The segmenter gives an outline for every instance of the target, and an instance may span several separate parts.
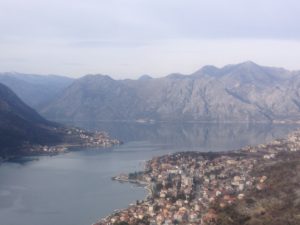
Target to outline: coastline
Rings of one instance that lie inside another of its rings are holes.
[[[68,128],[64,127],[57,131],[62,135],[63,139],[58,143],[37,144],[29,143],[23,143],[23,146],[15,147],[14,150],[18,149],[18,154],[10,155],[0,156],[0,164],[4,162],[18,158],[24,157],[37,156],[51,156],[72,151],[78,148],[109,148],[115,145],[119,145],[123,143],[122,141],[115,139],[111,138],[106,132],[89,132],[79,128]]]
[[[263,167],[292,158],[299,155],[300,145],[300,131],[295,131],[284,139],[277,139],[269,143],[256,146],[247,146],[236,151],[212,153],[186,152],[176,153],[159,157],[155,157],[147,162],[143,171],[133,174],[138,177],[134,179],[129,179],[130,174],[126,175],[122,174],[111,179],[121,182],[128,182],[144,186],[147,190],[148,194],[145,199],[132,206],[114,213],[98,221],[93,225],[116,224],[119,222],[125,222],[128,224],[138,224],[138,221],[146,221],[154,224],[172,224],[176,220],[187,222],[201,224],[215,224],[217,216],[212,205],[217,204],[222,208],[230,206],[247,197],[247,193],[255,190],[262,191],[267,189],[266,181],[268,178],[264,174],[252,175],[256,168]],[[201,184],[195,188],[194,182],[189,169],[185,170],[179,169],[182,163],[187,166],[193,159],[195,163],[204,165],[202,170],[206,171],[223,169],[228,170],[228,174],[208,175],[203,174]],[[174,198],[174,180],[177,176],[186,185],[176,190],[181,190],[185,195],[185,199],[184,203],[180,203],[180,198],[175,197],[177,199],[174,203],[170,204],[170,198]],[[169,213],[163,214],[157,211],[152,210],[161,203],[165,205],[179,204],[178,212],[169,211],[166,207],[164,210]],[[173,175],[172,185],[169,189],[164,187],[169,175]],[[153,194],[153,183],[159,184],[163,184],[160,190]],[[195,199],[194,195],[201,196],[201,201]],[[209,191],[214,186],[214,193]],[[184,213],[179,211],[184,206]],[[181,214],[186,215],[183,221]],[[233,191],[225,191],[226,187]],[[166,177],[160,179],[161,174]],[[149,182],[152,178],[156,182]],[[220,180],[219,175],[224,176]],[[179,164],[174,163],[174,162],[182,162]],[[218,164],[222,165],[220,168]]]
[[[137,185],[144,188],[147,192],[147,194],[144,199],[143,201],[147,201],[147,200],[151,195],[151,184],[148,183],[140,180],[130,179],[123,177],[125,178],[122,178],[118,176],[115,176],[111,178],[112,180],[117,181],[121,183],[130,183],[136,185]],[[137,201],[139,201],[138,199]]]

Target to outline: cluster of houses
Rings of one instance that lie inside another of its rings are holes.
[[[217,224],[217,214],[213,208],[217,205],[219,208],[223,208],[235,202],[244,198],[248,190],[256,189],[260,191],[267,188],[266,183],[267,177],[262,174],[255,176],[251,172],[256,165],[262,163],[266,163],[277,158],[280,153],[287,151],[291,152],[300,150],[300,132],[295,132],[284,139],[275,140],[269,144],[252,147],[250,146],[237,151],[225,153],[213,153],[185,152],[172,154],[154,158],[146,163],[144,172],[126,175],[122,175],[122,180],[136,181],[142,184],[146,183],[150,192],[146,199],[123,210],[117,212],[99,221],[96,225],[133,224],[167,225],[176,224]]]
[[[67,148],[63,146],[55,146],[39,145],[32,145],[30,148],[30,152],[34,153],[38,152],[39,153],[51,154],[62,153],[67,151]]]
[[[115,139],[111,139],[106,132],[88,132],[84,130],[77,128],[60,128],[62,134],[67,134],[65,137],[65,143],[58,145],[32,145],[29,143],[24,143],[24,149],[28,149],[30,153],[49,154],[55,154],[65,152],[72,147],[112,147],[110,146],[121,144],[120,140]]]
[[[83,142],[85,146],[94,147],[110,147],[114,145],[117,145],[121,143],[119,140],[115,139],[111,139],[106,132],[101,132],[89,133],[82,130],[80,130],[79,133],[80,140],[83,141]]]

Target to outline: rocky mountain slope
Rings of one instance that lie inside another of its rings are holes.
[[[40,116],[37,112],[28,106],[18,98],[16,94],[7,87],[0,83],[0,158],[7,158],[15,156],[19,156],[37,154],[53,154],[65,151],[70,147],[80,147],[84,146],[99,147],[108,146],[121,143],[117,140],[110,139],[106,133],[100,132],[91,133],[78,128],[68,127],[55,123],[49,121]]]
[[[48,118],[59,120],[145,120],[171,121],[175,120],[188,121],[242,121],[253,122],[285,120],[300,120],[300,102],[299,97],[300,73],[278,68],[260,66],[250,61],[239,64],[226,66],[222,68],[211,66],[206,66],[190,75],[172,74],[162,78],[152,78],[146,75],[137,80],[114,80],[108,76],[98,75],[88,75],[75,81],[59,96],[48,105],[42,108],[40,112]]]
[[[10,72],[6,73],[0,73],[0,83],[4,84],[17,94],[24,102],[30,106],[38,109],[41,105],[46,104],[55,97],[63,90],[73,82],[72,78],[60,76],[52,75],[46,75],[48,76],[40,75],[23,74],[21,73]]]

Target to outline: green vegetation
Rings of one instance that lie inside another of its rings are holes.
[[[128,179],[132,180],[136,180],[142,176],[143,174],[143,172],[132,172],[134,173],[129,173],[128,175]]]

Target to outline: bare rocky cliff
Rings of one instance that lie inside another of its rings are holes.
[[[131,120],[184,121],[215,121],[220,122],[229,121],[268,122],[282,120],[300,120],[300,102],[299,97],[300,73],[279,68],[267,67],[260,66],[252,62],[245,62],[237,65],[229,65],[222,68],[211,66],[206,66],[190,75],[174,74],[161,78],[152,78],[133,80],[115,80],[107,76],[99,75],[88,75],[75,81],[59,96],[41,110],[42,114],[50,119],[61,120]]]

